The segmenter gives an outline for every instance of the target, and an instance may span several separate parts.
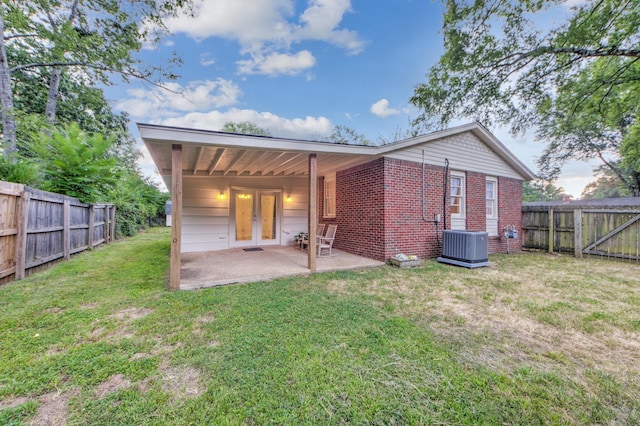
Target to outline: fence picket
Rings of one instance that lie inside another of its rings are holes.
[[[106,214],[103,223],[94,219],[95,205],[87,205],[73,198],[38,190],[21,185],[0,181],[0,255],[0,284],[16,279],[21,279],[30,273],[48,266],[48,264],[59,259],[69,259],[71,255],[93,247],[103,242],[113,241],[115,229],[115,206],[108,204],[100,204]],[[96,231],[101,235],[101,242],[95,239]]]
[[[523,206],[523,248],[539,249],[551,252],[568,252],[579,258],[585,254],[640,261],[640,199],[613,199],[610,206],[606,205],[607,200],[587,201],[574,201],[570,203],[528,203]],[[595,204],[600,208],[589,208]]]

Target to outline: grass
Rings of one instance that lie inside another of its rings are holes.
[[[135,237],[76,257],[49,270],[0,288],[0,424],[250,424],[640,424],[640,265],[539,254],[493,255],[494,267],[469,271],[428,261],[423,268],[338,272],[196,291],[169,293],[165,291],[170,237],[165,229],[154,229]]]

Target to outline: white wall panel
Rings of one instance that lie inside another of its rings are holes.
[[[521,179],[518,173],[511,168],[508,164],[471,132],[464,133],[415,146],[397,152],[389,153],[387,157],[396,159],[422,163],[424,150],[424,163],[444,167],[445,159],[449,160],[450,169],[479,172],[491,175]]]
[[[230,210],[230,191],[232,187],[239,188],[250,188],[268,190],[278,190],[282,192],[281,245],[292,245],[296,234],[307,229],[308,178],[264,177],[195,177],[185,176],[183,179],[182,252],[210,251],[228,249],[229,243],[231,224],[229,216]],[[219,197],[222,191],[224,198]],[[290,200],[285,200],[288,195]]]

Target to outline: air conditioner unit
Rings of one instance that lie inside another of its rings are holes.
[[[469,268],[476,268],[490,265],[491,264],[488,260],[488,233],[479,231],[468,231],[446,230],[443,233],[442,256],[437,259],[439,262],[462,266]]]

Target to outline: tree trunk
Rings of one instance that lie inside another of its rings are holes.
[[[10,73],[4,40],[5,22],[1,13],[0,15],[0,112],[2,124],[3,138],[2,144],[4,156],[14,163],[16,160],[17,147],[16,140],[16,124],[14,112],[14,105]]]
[[[49,122],[54,123],[56,118],[57,103],[58,93],[62,76],[62,68],[56,67],[51,70],[49,89],[45,110],[45,115]]]
[[[62,77],[62,67],[53,67],[51,71],[48,94],[45,109],[45,115],[49,122],[55,123],[56,116],[58,95],[60,84]],[[67,23],[69,25],[73,26],[78,15],[80,0],[75,0],[71,6],[71,9]],[[50,18],[51,27],[55,30],[57,23]]]

